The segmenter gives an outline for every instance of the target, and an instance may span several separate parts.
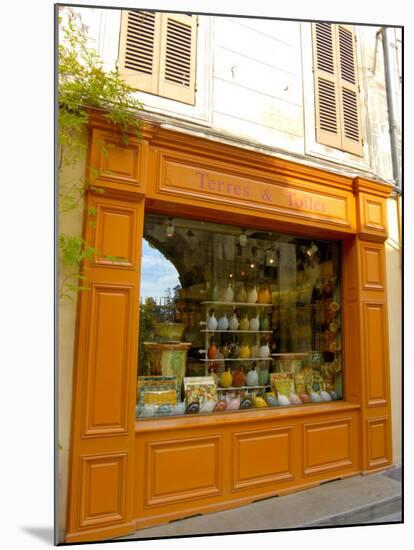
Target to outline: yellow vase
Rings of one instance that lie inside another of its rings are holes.
[[[220,379],[220,383],[221,387],[226,388],[231,387],[232,383],[232,376],[230,370],[226,370],[221,374]]]
[[[267,304],[270,303],[271,297],[268,287],[263,287],[265,288],[260,289],[258,297],[258,302],[263,304]]]
[[[254,396],[252,400],[253,404],[253,407],[257,408],[261,408],[266,407],[268,406],[266,402],[262,397],[258,396]]]
[[[244,344],[240,347],[239,358],[244,359],[250,358],[250,348],[248,344]]]

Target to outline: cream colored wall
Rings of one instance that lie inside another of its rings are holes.
[[[399,219],[398,198],[389,198],[388,205],[389,238],[386,243],[386,268],[387,282],[388,318],[390,361],[391,404],[392,416],[392,440],[394,464],[399,465],[402,461],[402,453],[401,449],[402,435],[401,417],[402,413],[402,306],[401,294],[402,288],[401,250],[399,230]]]
[[[58,464],[59,478],[58,493],[59,541],[64,542],[66,522],[66,513],[68,482],[68,467],[70,440],[72,393],[75,330],[77,302],[77,296],[75,292],[73,300],[65,299],[59,299],[58,314],[58,424],[59,456]],[[82,199],[77,208],[68,213],[59,215],[59,234],[67,234],[73,236],[82,236],[83,204]],[[69,186],[75,182],[80,182],[85,174],[85,158],[74,167],[63,170],[58,186]],[[59,264],[59,290],[65,273],[63,267]],[[86,132],[84,140],[86,146]]]

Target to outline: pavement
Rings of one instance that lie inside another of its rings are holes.
[[[234,533],[290,529],[295,528],[402,522],[402,495],[401,468],[394,468],[385,472],[366,475],[359,475],[341,480],[324,483],[317,487],[283,496],[271,498],[229,510],[211,513],[173,521],[165,525],[147,528],[122,538],[124,540],[183,536],[207,534]]]

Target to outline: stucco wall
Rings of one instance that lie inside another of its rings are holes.
[[[66,523],[66,511],[68,480],[68,467],[70,440],[72,394],[74,355],[75,331],[77,303],[77,293],[72,293],[72,299],[59,299],[58,310],[58,405],[58,425],[59,459],[58,467],[59,473],[59,512],[59,533],[60,541],[63,542]],[[65,234],[73,236],[81,236],[82,232],[83,208],[83,200],[80,200],[77,208],[59,216],[59,234]],[[85,174],[85,158],[82,158],[76,166],[64,169],[60,177],[59,186],[70,187],[72,183],[81,181]],[[66,273],[63,266],[59,264],[59,290]],[[86,146],[86,132],[83,140]]]

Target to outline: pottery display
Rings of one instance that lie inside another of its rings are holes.
[[[183,323],[157,323],[154,328],[157,339],[160,343],[173,343],[180,342],[182,338],[184,332],[185,326]]]
[[[193,402],[189,404],[185,410],[185,413],[188,414],[195,414],[199,413],[200,407],[199,403],[197,402]]]
[[[246,313],[240,321],[240,330],[247,331],[245,330],[249,330],[250,324],[250,323]]]
[[[290,405],[290,401],[285,395],[281,394],[279,394],[278,397],[278,402],[280,406],[285,406]]]
[[[229,345],[229,358],[234,359],[239,358],[240,348],[237,342]]]
[[[252,399],[250,396],[246,395],[241,398],[240,409],[248,409],[252,408]]]
[[[266,396],[266,401],[269,407],[270,406],[278,406],[279,404],[278,400],[274,393],[267,393]]]
[[[207,329],[210,330],[216,330],[218,325],[218,322],[215,316],[214,310],[211,310],[211,312],[207,322]]]
[[[233,394],[226,396],[227,405],[227,409],[225,410],[238,410],[240,407],[240,397]]]
[[[307,393],[301,393],[299,396],[303,404],[304,403],[309,403],[311,402],[311,398],[309,394]]]
[[[232,330],[238,330],[240,324],[235,312],[234,312],[232,316],[230,317],[229,322],[229,329]]]
[[[323,390],[320,393],[322,401],[331,401],[332,399],[331,395],[327,392]]]
[[[302,404],[302,402],[300,398],[297,394],[293,393],[291,393],[289,399],[291,404],[300,405]]]
[[[241,303],[246,303],[247,301],[247,293],[245,288],[243,284],[242,286],[239,287],[236,294],[235,301]]]
[[[207,355],[209,359],[216,359],[218,351],[214,341],[211,341],[210,345],[208,349]]]
[[[256,303],[257,301],[258,296],[257,291],[255,286],[254,285],[247,293],[247,302],[250,303]]]
[[[249,345],[247,343],[243,343],[240,348],[239,357],[241,359],[245,359],[250,358],[250,356],[251,354]]]
[[[233,380],[233,385],[236,387],[241,387],[245,385],[245,376],[244,372],[243,367],[239,367],[237,371],[234,373]]]
[[[258,378],[258,374],[254,366],[253,369],[248,372],[246,376],[246,385],[249,386],[257,386],[259,385]]]
[[[259,349],[259,357],[263,359],[268,358],[270,355],[270,349],[268,343],[261,345]]]
[[[227,403],[225,399],[220,399],[215,405],[213,411],[214,412],[221,412],[227,409]]]
[[[260,319],[260,323],[259,327],[261,331],[265,331],[269,330],[269,320],[267,316],[263,315]]]
[[[229,369],[227,367],[226,370],[221,374],[220,379],[220,386],[224,388],[227,388],[232,386],[233,378],[232,380],[232,375]]]
[[[263,408],[268,406],[264,398],[260,396],[253,396],[252,400],[253,406],[253,407],[258,408]]]
[[[267,286],[265,287],[260,289],[259,291],[257,300],[259,303],[266,304],[270,303],[271,299],[271,295]]]
[[[227,359],[229,356],[229,348],[226,343],[220,349],[220,351],[224,359]]]
[[[234,297],[234,292],[232,287],[230,283],[229,283],[226,289],[224,290],[223,295],[223,301],[228,302],[232,302]]]
[[[254,358],[258,358],[259,356],[259,346],[257,344],[253,344],[255,345],[251,346],[251,357]]]
[[[210,400],[206,400],[200,405],[199,412],[202,413],[211,413],[214,409],[217,403],[217,401],[212,399],[208,399]]]
[[[269,373],[268,368],[264,368],[260,367],[257,369],[258,375],[258,385],[264,386],[268,384],[269,377]]]
[[[218,321],[218,329],[221,330],[227,330],[229,327],[229,322],[226,313],[224,313],[223,316],[220,317]]]
[[[260,321],[258,315],[255,316],[257,317],[253,317],[250,319],[249,326],[249,330],[254,331],[258,331],[260,327]]]

